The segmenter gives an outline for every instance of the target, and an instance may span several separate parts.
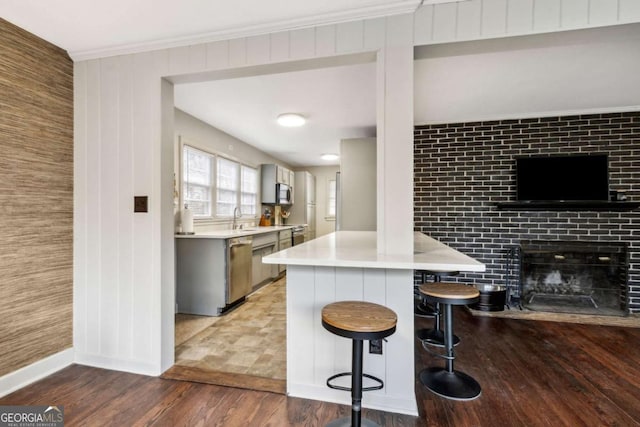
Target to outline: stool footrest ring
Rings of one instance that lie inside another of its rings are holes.
[[[332,376],[327,379],[326,383],[329,388],[334,389],[345,391],[352,391],[351,387],[346,387],[333,384],[330,382],[338,378],[346,376],[350,376],[353,374],[350,372],[343,372],[345,373],[340,373]],[[368,374],[363,373],[362,376],[370,379],[378,383],[378,385],[367,387],[363,387],[361,391],[371,391],[378,390],[382,389],[384,385],[382,380],[378,378]]]

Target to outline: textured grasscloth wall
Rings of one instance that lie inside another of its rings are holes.
[[[629,312],[640,312],[640,209],[626,212],[596,211],[499,211],[494,204],[515,200],[515,156],[586,153],[608,153],[611,190],[625,190],[630,200],[640,202],[640,112],[598,114],[419,126],[415,128],[414,141],[414,214],[415,228],[487,264],[487,272],[460,276],[460,281],[482,283],[504,284],[505,254],[508,248],[523,239],[603,241],[628,242],[630,251],[629,298]]]
[[[0,236],[0,376],[16,370],[72,346],[72,226],[73,192],[73,71],[72,62],[64,51],[5,21],[0,18]]]

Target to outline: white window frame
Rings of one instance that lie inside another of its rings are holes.
[[[239,205],[241,208],[242,215],[257,217],[259,210],[258,203],[260,179],[258,169],[247,165],[241,164],[240,167],[240,184]],[[246,189],[243,170],[250,170],[254,174],[255,180],[255,191],[245,191]],[[253,212],[245,213],[242,208],[243,204],[243,195],[252,195],[254,199],[252,204]]]
[[[209,158],[210,168],[210,181],[208,186],[209,192],[209,215],[196,215],[194,212],[194,219],[205,219],[210,218],[214,215],[215,209],[214,188],[213,184],[215,179],[216,169],[215,155],[192,145],[187,143],[181,145],[180,162],[180,206],[181,210],[189,201],[185,200],[186,193],[185,188],[186,184],[185,179],[185,169],[184,162],[186,161],[185,152],[186,149],[201,153]]]
[[[327,191],[326,214],[326,220],[335,220],[336,216],[337,204],[337,182],[335,178],[327,180]],[[332,201],[333,199],[333,208],[334,206],[333,212],[331,211]]]
[[[184,208],[185,200],[185,186],[184,175],[185,149],[193,150],[208,156],[211,163],[211,179],[209,187],[210,215],[194,215],[194,220],[199,221],[211,221],[222,220],[226,221],[233,217],[233,214],[229,215],[220,215],[218,212],[218,159],[223,159],[238,165],[237,171],[235,179],[237,184],[236,197],[236,206],[242,207],[242,192],[243,188],[242,171],[244,167],[254,171],[256,179],[254,213],[246,213],[241,211],[241,218],[257,218],[259,210],[259,198],[260,180],[259,169],[256,167],[200,147],[195,145],[189,141],[185,141],[181,139],[179,146],[179,174],[180,180],[179,184],[180,194],[179,193],[180,208]]]

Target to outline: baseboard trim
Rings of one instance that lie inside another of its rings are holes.
[[[120,371],[149,376],[157,376],[161,375],[162,371],[159,365],[155,365],[147,362],[126,359],[112,358],[99,355],[76,352],[75,355],[75,363],[82,365],[112,370]]]
[[[0,398],[56,372],[70,365],[74,362],[74,349],[70,348],[40,360],[32,364],[0,377]]]

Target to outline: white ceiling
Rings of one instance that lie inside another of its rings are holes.
[[[176,107],[221,130],[293,166],[318,166],[340,163],[320,160],[320,155],[324,153],[339,153],[339,139],[374,136],[376,130],[375,67],[374,63],[361,64],[231,79],[175,85],[175,103]],[[285,128],[278,125],[275,120],[280,113],[298,112],[307,118],[307,124],[298,128]]]

